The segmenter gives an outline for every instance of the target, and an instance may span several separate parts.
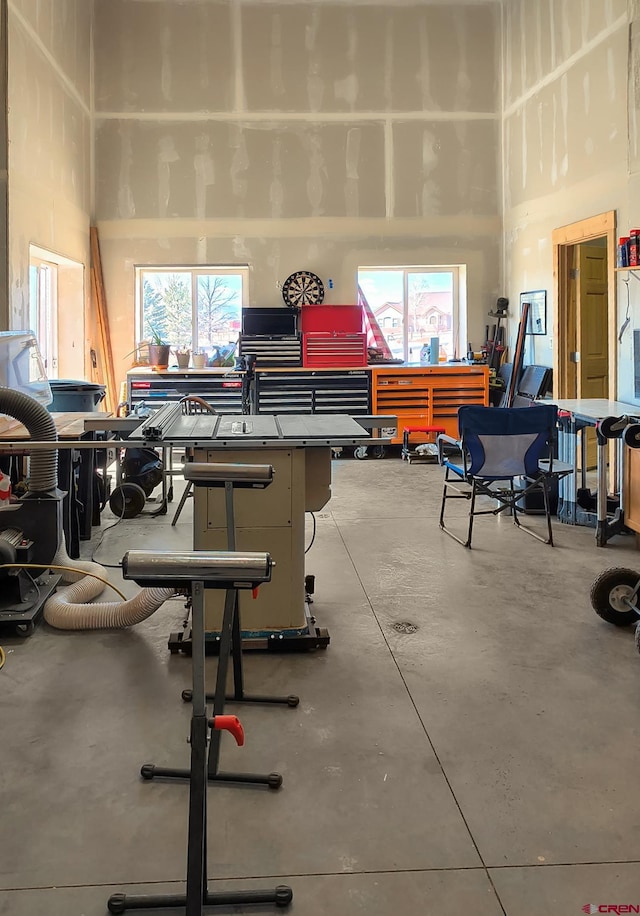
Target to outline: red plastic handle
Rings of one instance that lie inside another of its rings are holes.
[[[226,730],[230,732],[235,739],[238,746],[244,745],[244,731],[240,721],[235,715],[218,715],[210,720],[211,727],[217,730]]]
[[[258,595],[259,586],[257,586],[252,589],[252,596],[254,600],[257,599]]]

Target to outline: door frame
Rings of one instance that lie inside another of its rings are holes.
[[[568,397],[569,387],[569,373],[573,364],[569,358],[569,343],[568,336],[569,322],[568,299],[569,277],[569,251],[572,246],[597,238],[606,237],[607,259],[608,331],[608,398],[616,400],[617,388],[617,301],[616,264],[616,211],[612,210],[556,229],[552,232],[553,256],[553,292],[556,305],[554,313],[553,364],[553,391],[556,398]]]

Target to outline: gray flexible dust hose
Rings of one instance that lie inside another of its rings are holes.
[[[52,565],[70,566],[78,570],[77,574],[63,571],[62,578],[67,584],[58,589],[45,603],[44,615],[48,624],[58,629],[75,630],[110,628],[124,628],[136,625],[149,617],[169,598],[177,594],[173,588],[144,588],[133,598],[124,602],[87,603],[104,591],[105,584],[85,573],[92,573],[106,578],[106,570],[95,562],[69,559],[63,542],[59,548]]]
[[[148,618],[169,598],[176,594],[174,589],[160,588],[144,588],[133,598],[124,602],[89,603],[104,590],[105,584],[85,573],[92,573],[106,579],[106,570],[97,563],[69,559],[61,530],[59,547],[51,564],[71,567],[79,573],[63,572],[62,579],[67,583],[46,601],[44,608],[45,619],[52,627],[69,630],[130,627]],[[57,442],[57,431],[51,414],[38,402],[29,396],[12,389],[0,387],[0,412],[20,421],[35,440]],[[30,457],[29,490],[33,493],[45,493],[57,490],[58,454],[54,446],[51,451],[37,452]]]
[[[53,419],[50,414],[39,402],[27,395],[9,388],[0,387],[0,412],[19,420],[27,429],[31,437],[37,441],[48,441],[57,442],[57,432]],[[58,455],[56,449],[49,451],[38,452],[30,456],[29,488],[33,492],[45,492],[53,490],[57,487],[57,473]]]

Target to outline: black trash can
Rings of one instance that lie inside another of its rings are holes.
[[[81,380],[50,380],[50,385],[53,397],[52,403],[48,407],[48,411],[57,413],[72,412],[97,412],[98,406],[105,397],[106,389],[104,385]]]

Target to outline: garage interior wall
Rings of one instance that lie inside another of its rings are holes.
[[[547,289],[547,336],[533,337],[536,363],[551,365],[553,338],[553,229],[615,209],[620,234],[638,220],[638,208],[633,206],[629,154],[636,143],[635,116],[628,119],[627,89],[628,85],[630,26],[638,13],[636,5],[623,0],[506,0],[503,9],[503,144],[505,288],[512,302],[512,314],[517,314],[519,292]],[[633,335],[628,332],[618,353],[619,399],[633,401],[632,344]],[[617,297],[624,317],[626,293],[622,288]],[[635,294],[636,308],[640,310],[640,298]],[[511,321],[512,340],[516,329]],[[634,36],[637,24],[630,27]]]
[[[95,37],[96,215],[100,232],[116,367],[134,344],[134,264],[249,264],[251,305],[282,305],[279,285],[295,270],[308,269],[333,282],[326,303],[354,303],[358,265],[467,263],[469,267],[470,334],[478,340],[484,327],[483,315],[499,290],[501,227],[498,187],[500,127],[499,100],[500,4],[356,4],[340,2],[276,3],[203,0],[188,3],[171,0],[97,0]]]
[[[295,269],[309,269],[334,282],[327,302],[353,302],[358,265],[467,263],[470,340],[481,342],[488,309],[502,293],[517,303],[519,291],[548,290],[548,327],[553,325],[551,233],[555,228],[614,208],[620,231],[638,222],[640,195],[637,128],[640,76],[639,4],[633,0],[517,0],[473,3],[372,4],[248,2],[233,0],[8,0],[9,88],[9,305],[3,326],[22,327],[28,314],[28,250],[30,242],[88,265],[88,225],[93,218],[100,228],[117,377],[123,377],[134,340],[134,264],[250,264],[250,304],[280,304],[279,284]],[[83,310],[76,300],[59,309],[68,355],[60,375],[79,373]],[[633,334],[626,333],[619,350],[619,398],[633,400]],[[535,361],[551,364],[552,337],[535,338]],[[640,326],[640,292],[630,280],[632,327]],[[626,308],[626,290],[619,281],[620,325]],[[92,142],[95,146],[95,180],[92,175]]]
[[[33,244],[84,265],[89,265],[89,230],[91,210],[91,113],[92,3],[85,0],[8,0],[9,253],[9,328],[29,327],[29,246]],[[60,306],[58,311],[59,371],[60,377],[82,377],[88,369],[85,359],[84,297],[89,283],[77,283],[72,276],[62,277]]]

